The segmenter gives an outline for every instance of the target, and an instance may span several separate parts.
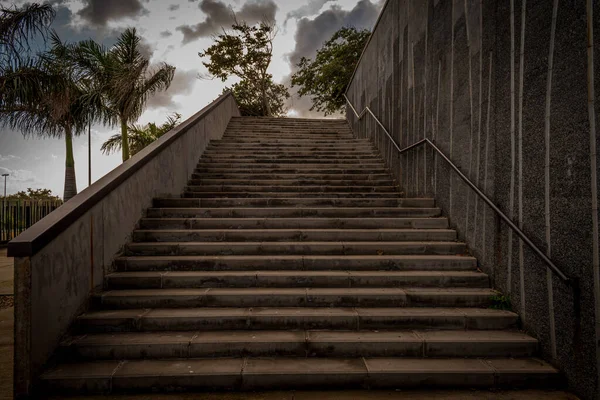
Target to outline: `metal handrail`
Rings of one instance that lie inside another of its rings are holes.
[[[529,238],[519,227],[494,204],[492,200],[488,197],[467,177],[459,169],[433,142],[426,138],[420,140],[402,149],[397,144],[387,130],[379,120],[373,113],[368,106],[359,114],[351,103],[345,93],[343,96],[357,118],[361,120],[367,112],[374,118],[377,124],[381,127],[397,150],[399,155],[411,150],[422,145],[428,145],[439,154],[439,155],[480,198],[520,237],[547,265],[553,272],[565,282],[569,282],[572,280],[564,274]]]

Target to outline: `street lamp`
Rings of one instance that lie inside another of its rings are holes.
[[[7,173],[3,174],[2,173],[2,177],[4,177],[4,198],[6,198],[6,185],[7,177],[10,175]]]

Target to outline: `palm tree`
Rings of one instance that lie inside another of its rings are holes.
[[[150,61],[140,53],[140,43],[141,39],[133,27],[123,32],[114,46],[109,51],[93,41],[80,42],[77,53],[77,63],[88,77],[102,86],[108,107],[112,112],[113,122],[121,125],[121,140],[122,158],[125,162],[130,156],[128,133],[128,126],[136,121],[143,112],[149,96],[159,91],[168,89],[174,76],[175,67],[164,63],[155,68],[150,68]]]
[[[128,144],[132,156],[136,154],[149,144],[153,142],[178,125],[181,115],[176,113],[168,117],[166,122],[159,126],[154,123],[150,123],[145,126],[133,125],[128,125]],[[101,149],[104,154],[110,154],[122,149],[122,136],[119,134],[115,134],[108,139],[102,146]]]
[[[32,134],[51,137],[64,137],[66,146],[64,200],[67,201],[77,193],[72,139],[74,135],[82,133],[90,122],[99,118],[103,111],[102,106],[91,82],[82,76],[66,56],[69,49],[54,33],[50,50],[40,55],[35,68],[28,66],[12,70],[5,69],[5,73],[14,79],[6,79],[2,99],[2,106],[0,110],[0,123],[20,131],[25,135]],[[28,83],[24,85],[19,84],[24,81]]]
[[[29,50],[29,41],[34,35],[38,34],[45,38],[49,27],[55,17],[55,12],[50,4],[42,4],[33,3],[24,5],[20,8],[7,8],[0,5],[0,54],[3,58],[2,63],[8,60],[23,59],[22,53]]]

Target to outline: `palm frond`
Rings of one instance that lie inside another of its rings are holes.
[[[19,8],[15,6],[11,8],[0,6],[0,54],[7,56],[13,55],[19,57],[19,52],[30,49],[30,41],[34,36],[39,34],[45,39],[49,27],[55,16],[55,12],[50,4],[43,4],[34,3],[27,4]]]

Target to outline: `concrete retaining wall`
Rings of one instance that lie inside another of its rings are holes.
[[[434,196],[479,261],[482,269],[492,277],[494,287],[510,295],[513,309],[521,315],[524,328],[541,340],[542,355],[563,370],[572,389],[584,398],[597,398],[598,392],[598,289],[598,216],[593,210],[593,200],[597,200],[598,164],[594,164],[599,143],[592,122],[599,111],[597,105],[588,108],[588,89],[598,85],[600,76],[588,62],[586,27],[600,33],[600,0],[562,0],[526,1],[519,0],[388,0],[346,94],[359,113],[368,105],[402,148],[425,137],[430,139],[515,222],[520,224],[527,235],[576,283],[572,286],[547,273],[546,265],[526,246],[521,247],[519,241],[448,167],[422,146],[398,158],[381,130],[368,115],[359,121],[349,109],[347,115],[356,135],[372,137],[408,196]],[[600,46],[597,39],[590,48],[595,57],[595,70],[600,72]],[[587,23],[594,8],[597,15]]]
[[[51,356],[61,337],[66,333],[75,317],[85,309],[91,292],[102,285],[105,274],[111,271],[113,259],[129,238],[145,209],[151,206],[152,199],[159,196],[167,197],[180,195],[209,141],[221,138],[232,116],[240,116],[235,98],[228,92],[82,192],[18,237],[9,244],[9,255],[15,256],[15,395],[20,397],[29,395],[33,380]]]

